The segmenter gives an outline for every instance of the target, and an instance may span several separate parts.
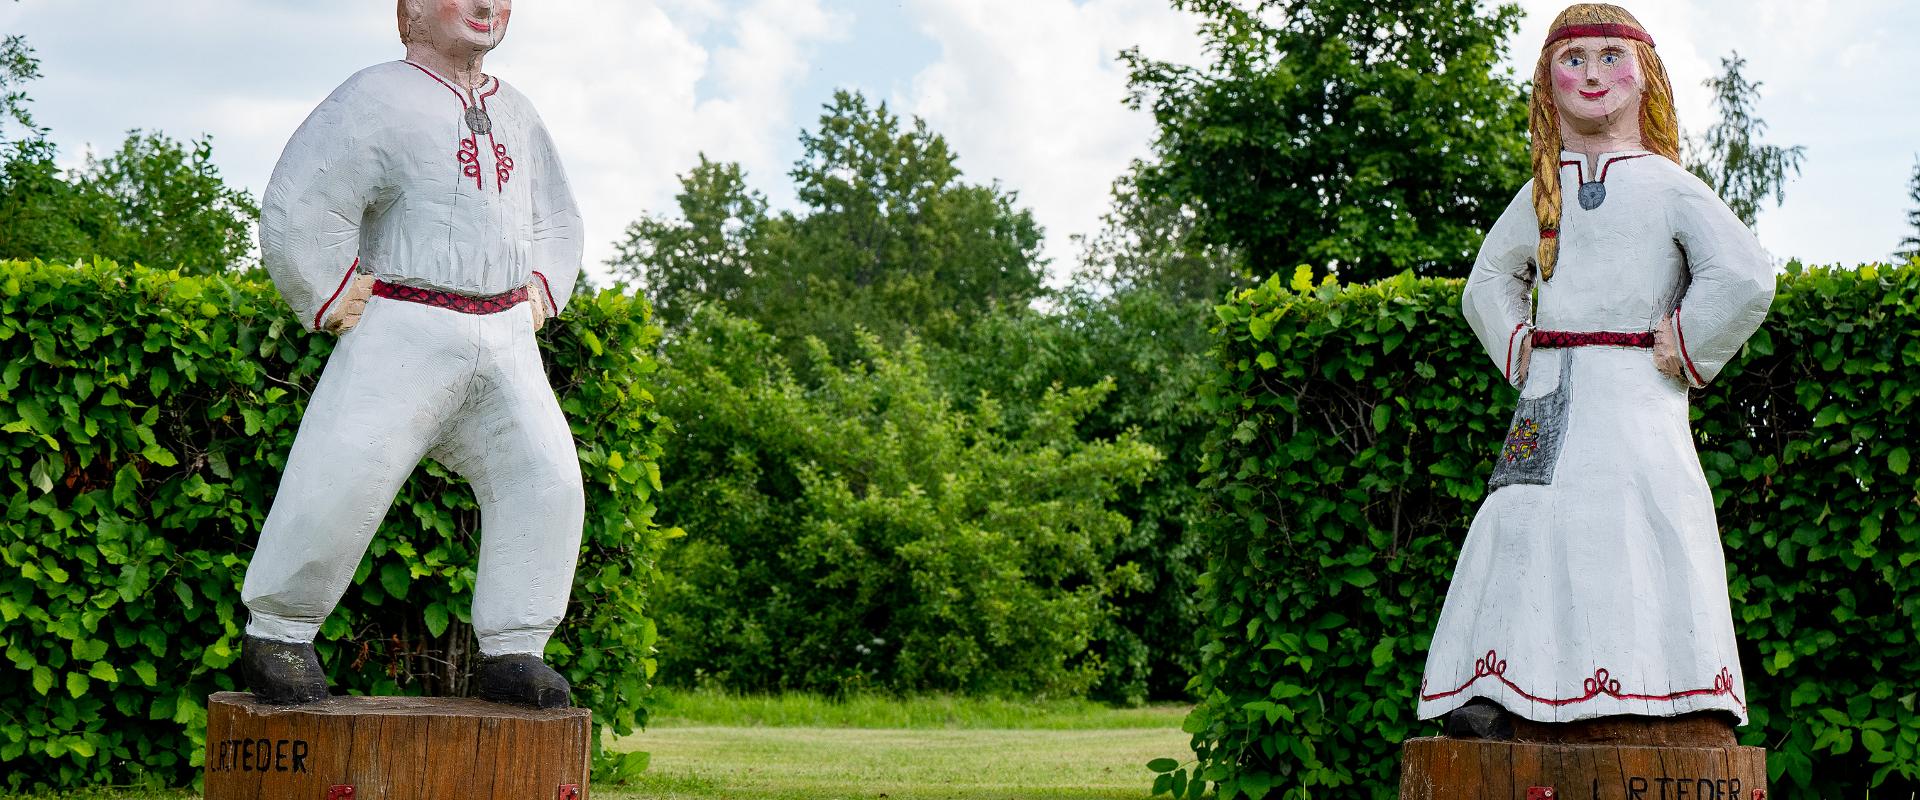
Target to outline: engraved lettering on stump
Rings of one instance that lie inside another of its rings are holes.
[[[554,800],[562,787],[575,787],[577,800],[588,797],[588,752],[592,727],[587,709],[532,709],[463,698],[335,697],[303,706],[277,707],[258,704],[250,694],[224,692],[209,697],[204,789],[204,800],[259,800],[276,799],[351,800],[354,796],[398,800],[528,800],[533,797]],[[348,794],[354,786],[366,791]]]

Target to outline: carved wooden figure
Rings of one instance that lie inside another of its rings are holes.
[[[349,584],[365,548],[401,485],[423,457],[431,456],[467,478],[476,493],[483,517],[472,619],[483,657],[473,676],[478,695],[488,699],[544,707],[567,706],[571,687],[540,658],[567,605],[585,508],[575,445],[542,366],[534,331],[565,307],[581,266],[581,221],[551,139],[528,100],[500,78],[481,72],[482,58],[504,38],[511,14],[511,0],[400,0],[397,11],[407,58],[370,67],[352,76],[315,109],[290,140],[262,199],[262,258],[283,296],[309,328],[341,336],[306,410],[242,590],[249,613],[242,664],[247,685],[264,703],[293,704],[324,699],[328,687],[311,642]]]
[[[1554,21],[1539,58],[1532,97],[1532,181],[1523,187],[1487,235],[1464,292],[1463,313],[1503,376],[1521,389],[1521,398],[1489,484],[1492,490],[1471,525],[1434,635],[1417,703],[1420,718],[1446,717],[1448,737],[1502,740],[1529,729],[1601,718],[1678,718],[1724,732],[1697,745],[1732,750],[1731,725],[1747,721],[1747,698],[1736,646],[1714,504],[1688,429],[1688,391],[1706,386],[1763,321],[1776,283],[1770,261],[1753,235],[1712,191],[1680,166],[1671,88],[1651,37],[1626,11],[1606,4],[1570,6]],[[1706,775],[1725,789],[1738,776],[1748,792],[1763,785],[1762,776]],[[1414,778],[1416,748],[1409,744],[1406,776]],[[1440,791],[1420,797],[1483,796]]]

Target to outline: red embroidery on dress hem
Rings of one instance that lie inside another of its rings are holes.
[[[1583,681],[1583,695],[1564,698],[1550,698],[1532,694],[1505,677],[1508,661],[1498,657],[1497,652],[1490,650],[1485,656],[1476,660],[1474,676],[1453,690],[1431,694],[1426,693],[1426,682],[1423,678],[1420,694],[1421,701],[1433,701],[1461,694],[1483,678],[1493,677],[1517,695],[1530,701],[1556,707],[1571,705],[1595,699],[1603,695],[1619,700],[1661,702],[1669,702],[1688,697],[1727,695],[1744,712],[1748,707],[1734,689],[1734,679],[1729,668],[1723,666],[1715,677],[1711,688],[1685,690],[1659,695],[1621,692],[1621,683],[1605,668],[1597,668],[1593,676]]]
[[[356,257],[337,286],[335,291],[319,309],[316,313],[314,320],[314,328],[319,329],[326,312],[345,287],[357,270],[359,259]]]

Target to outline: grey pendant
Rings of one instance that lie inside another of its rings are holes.
[[[491,130],[491,121],[486,111],[478,105],[473,105],[465,108],[465,122],[468,128],[476,135],[488,135]],[[1581,193],[1584,199],[1584,185]]]
[[[1579,187],[1577,196],[1581,207],[1586,210],[1592,210],[1598,208],[1604,201],[1607,195],[1605,184],[1599,181],[1583,182]]]

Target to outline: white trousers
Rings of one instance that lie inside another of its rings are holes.
[[[247,634],[281,642],[311,642],[350,584],[363,553],[398,491],[422,458],[430,456],[468,480],[481,508],[480,551],[471,617],[483,655],[540,654],[565,611],[581,539],[584,499],[576,448],[540,361],[528,308],[523,304],[495,314],[477,315],[377,296],[334,350],[308,405],[243,585],[242,598],[250,613]]]

